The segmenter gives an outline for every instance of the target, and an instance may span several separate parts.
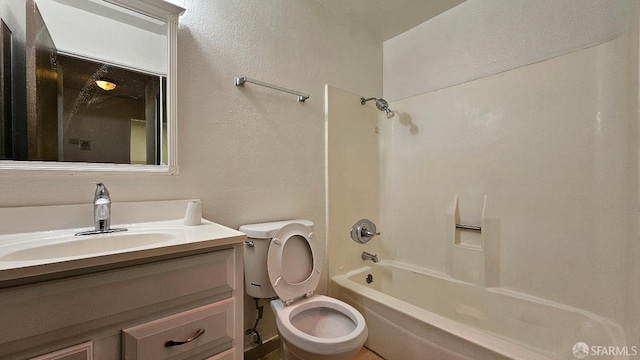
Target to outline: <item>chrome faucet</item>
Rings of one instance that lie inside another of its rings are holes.
[[[94,230],[80,232],[75,234],[76,236],[87,235],[101,234],[114,232],[127,231],[125,228],[110,228],[111,212],[111,199],[108,191],[102,182],[96,182],[96,189],[93,202],[94,224]]]
[[[374,255],[367,252],[362,252],[362,259],[365,260],[370,260],[374,262],[375,263],[379,262],[378,261],[377,255]]]
[[[110,229],[111,207],[111,202],[110,195],[106,187],[100,182],[96,182],[96,190],[94,196],[93,204],[94,214],[94,223],[96,231],[106,232]]]

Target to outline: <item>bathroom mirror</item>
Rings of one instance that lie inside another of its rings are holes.
[[[185,9],[163,0],[0,0],[0,136],[0,171],[64,171],[147,172],[177,174],[176,47],[178,17]]]

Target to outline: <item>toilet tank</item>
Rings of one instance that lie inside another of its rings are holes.
[[[288,224],[293,223],[300,223],[311,228],[313,227],[313,222],[308,220],[287,220],[274,222],[242,225],[239,230],[247,235],[247,239],[244,246],[244,266],[245,288],[248,295],[255,298],[276,298],[277,295],[270,283],[267,268],[267,258],[269,246],[272,238],[279,229]]]
[[[244,266],[245,288],[248,295],[254,298],[271,298],[278,297],[270,283],[267,269],[267,258],[268,250],[271,239],[257,238],[248,237],[244,247]]]

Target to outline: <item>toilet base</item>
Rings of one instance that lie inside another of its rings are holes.
[[[281,360],[303,360],[294,354],[289,351],[288,348],[284,342],[282,344],[282,355]]]
[[[355,349],[344,353],[328,355],[324,354],[315,354],[309,353],[303,350],[293,347],[293,352],[289,344],[289,347],[286,341],[280,336],[282,343],[282,353],[281,360],[351,360],[360,349],[360,348]]]

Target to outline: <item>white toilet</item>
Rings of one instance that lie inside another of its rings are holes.
[[[355,308],[339,300],[326,296],[313,294],[320,279],[320,271],[323,264],[322,249],[316,241],[313,232],[313,223],[308,220],[291,220],[240,226],[239,230],[247,235],[244,251],[245,277],[245,285],[248,295],[257,298],[280,298],[271,301],[271,306],[275,314],[277,326],[283,345],[283,360],[318,360],[322,359],[349,360],[359,351],[367,338],[368,332],[364,318]]]

